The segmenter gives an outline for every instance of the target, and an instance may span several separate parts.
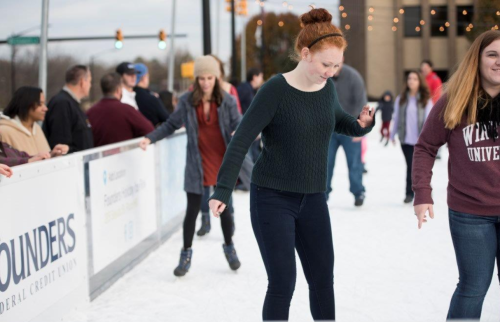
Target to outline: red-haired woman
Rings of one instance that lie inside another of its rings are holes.
[[[362,136],[368,133],[373,125],[373,114],[366,105],[357,119],[344,112],[339,103],[332,77],[340,66],[347,43],[340,30],[331,24],[332,16],[326,9],[314,9],[300,17],[304,27],[297,37],[295,49],[298,65],[293,71],[272,77],[257,93],[228,147],[219,173],[215,191],[210,200],[210,208],[217,217],[223,212],[230,199],[240,168],[250,146],[258,134],[262,132],[263,150],[254,167],[250,195],[252,225],[268,276],[268,288],[263,310],[263,320],[288,320],[290,302],[294,291],[296,276],[295,249],[299,254],[310,291],[310,308],[314,320],[335,320],[333,280],[334,255],[329,213],[325,193],[326,188],[328,148],[331,135],[335,132],[351,136]]]

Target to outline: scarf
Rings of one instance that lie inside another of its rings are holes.
[[[487,94],[480,95],[478,99],[477,122],[476,129],[480,129],[481,133],[486,132],[487,135],[495,141],[499,138],[498,128],[500,125],[500,94],[494,98],[490,98]]]

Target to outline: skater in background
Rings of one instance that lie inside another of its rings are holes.
[[[380,132],[381,136],[380,142],[386,139],[384,146],[388,145],[390,138],[390,124],[392,119],[392,115],[394,111],[394,102],[392,93],[390,91],[386,91],[379,100],[377,110],[376,108],[376,113],[380,111],[381,112],[382,124]]]
[[[203,190],[216,184],[217,173],[232,135],[241,120],[241,115],[238,111],[235,99],[223,91],[218,80],[220,76],[220,70],[217,60],[211,56],[203,56],[196,59],[194,68],[195,80],[192,91],[181,96],[176,110],[165,123],[149,134],[140,143],[140,147],[146,149],[148,145],[164,138],[174,133],[178,129],[185,125],[188,139],[187,150],[187,159],[185,171],[185,188],[188,203],[183,226],[183,236],[184,242],[180,257],[179,264],[174,271],[174,275],[183,276],[188,272],[192,261],[192,244],[194,236],[196,220],[203,201]],[[232,219],[228,208],[220,215],[224,241],[223,250],[231,270],[237,270],[241,265],[235,250],[232,238]]]
[[[215,216],[224,216],[238,177],[239,170],[253,141],[261,132],[264,146],[252,173],[252,185],[250,193],[250,208],[252,225],[268,276],[268,287],[263,309],[263,320],[288,320],[290,304],[295,287],[296,275],[295,251],[297,250],[309,285],[310,309],[314,320],[335,320],[335,306],[333,284],[333,270],[334,258],[331,226],[325,191],[327,174],[328,146],[333,132],[351,136],[363,136],[373,128],[373,114],[366,105],[357,119],[341,109],[332,77],[340,66],[347,43],[339,29],[331,24],[332,16],[326,9],[314,9],[300,17],[303,27],[296,40],[295,47],[297,67],[291,72],[274,76],[262,86],[252,102],[229,145],[219,172],[215,191],[210,200],[210,208]]]
[[[434,162],[439,147],[447,143],[449,148],[448,187],[449,226],[455,252],[459,275],[459,281],[450,303],[447,320],[480,320],[484,298],[492,281],[496,259],[500,251],[500,160],[497,153],[500,149],[499,129],[500,123],[500,31],[486,31],[476,38],[465,55],[457,70],[447,83],[445,95],[434,105],[415,148],[413,171],[413,188],[415,192],[414,212],[417,216],[419,229],[427,220],[427,213],[434,219],[431,181]]]
[[[406,184],[406,196],[403,203],[412,203],[414,196],[412,189],[412,167],[414,148],[423,127],[425,121],[432,107],[432,100],[427,86],[421,75],[418,71],[410,71],[407,77],[406,83],[402,93],[396,98],[394,106],[393,125],[390,137],[395,145],[395,136],[398,136],[407,165]]]

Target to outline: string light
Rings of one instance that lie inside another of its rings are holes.
[[[345,27],[346,30],[350,30],[350,28],[351,28],[349,24],[346,24]]]
[[[472,23],[470,23],[468,27],[468,28],[472,29],[474,27]]]
[[[438,29],[442,32],[444,32],[445,28],[442,26]]]
[[[257,23],[257,25],[261,26],[263,24],[262,20],[258,20]]]
[[[392,31],[395,31],[393,32],[397,31],[397,27],[395,26],[393,26],[392,29]]]
[[[264,1],[260,2],[260,6],[263,7],[264,7],[264,2],[262,2]]]
[[[347,13],[343,12],[345,13],[342,13],[342,17],[345,18],[347,17]]]
[[[398,23],[399,21],[400,20],[396,17],[393,19],[394,23]]]
[[[293,5],[289,5],[288,8],[289,10],[293,10]]]
[[[344,11],[345,7],[344,9],[344,6],[340,5],[342,6],[339,6],[339,11]]]
[[[467,10],[463,10],[463,13],[462,11],[463,15],[467,15],[468,14]]]
[[[369,15],[368,18],[369,21],[372,21],[373,20],[373,16],[371,15]]]
[[[469,28],[468,26],[466,29],[467,32],[470,32],[471,30],[470,26]]]
[[[278,25],[280,26],[278,27],[283,27],[284,26],[284,22],[283,21],[279,21]]]
[[[500,11],[497,11],[496,14],[498,16],[500,16]]]
[[[372,31],[373,30],[373,26],[368,26],[368,31]]]
[[[284,6],[282,7],[287,7],[288,5],[288,4],[285,0],[282,5]]]
[[[446,22],[445,25],[447,28],[450,27],[450,23],[448,22]]]
[[[422,29],[418,26],[414,29],[418,32],[422,31],[420,30]]]
[[[370,7],[369,10],[370,13],[372,13],[376,10],[372,7]]]
[[[399,12],[400,14],[404,14],[405,10],[404,9],[400,9]]]
[[[497,25],[494,26],[495,30],[499,30],[499,26]]]
[[[436,13],[437,12],[433,9],[432,11],[431,9],[431,15],[435,15]]]
[[[423,20],[421,20],[420,23],[420,25],[423,25],[421,26],[425,25],[425,21]]]

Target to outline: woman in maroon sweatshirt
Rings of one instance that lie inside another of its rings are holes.
[[[449,177],[448,192],[449,220],[459,273],[459,282],[452,298],[447,319],[479,319],[481,315],[482,305],[493,275],[496,255],[500,253],[500,142],[499,137],[500,115],[500,30],[484,32],[474,41],[457,70],[448,82],[445,95],[439,100],[431,111],[415,148],[413,164],[413,189],[415,193],[414,207],[419,229],[426,220],[426,212],[434,218],[431,182],[433,164],[439,147],[447,143],[449,148],[448,173]]]

